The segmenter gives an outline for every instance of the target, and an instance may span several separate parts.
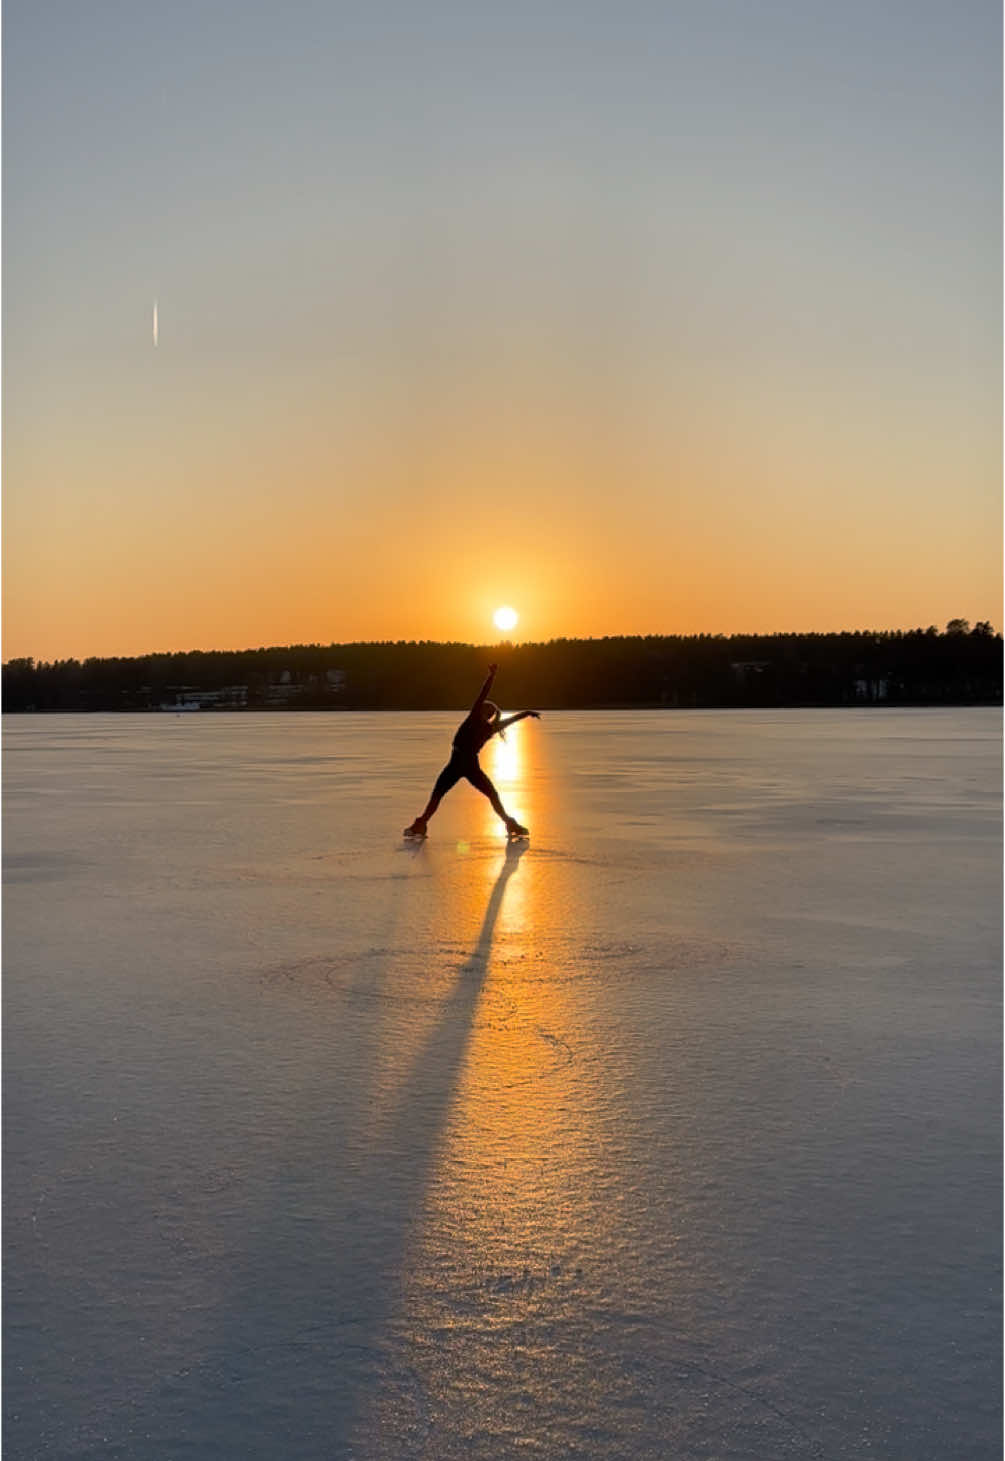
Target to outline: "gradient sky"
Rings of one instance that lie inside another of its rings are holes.
[[[45,658],[385,638],[492,640],[491,610],[508,601],[522,613],[516,637],[942,626],[950,616],[1001,621],[1001,8],[997,0],[694,0],[341,4],[334,0],[45,0],[4,4],[4,655]]]

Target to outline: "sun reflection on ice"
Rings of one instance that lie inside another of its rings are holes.
[[[564,954],[552,936],[557,908],[570,912],[566,894],[557,903],[551,862],[535,863],[532,843],[510,843],[503,857],[486,857],[483,876],[471,882],[467,924],[481,924],[462,972],[469,1029],[430,1179],[403,1304],[416,1372],[436,1414],[459,1413],[472,1428],[502,1441],[509,1418],[499,1407],[499,1391],[522,1394],[533,1412],[544,1408],[555,1387],[570,1382],[569,1364],[583,1366],[574,1383],[589,1390],[589,1362],[573,1353],[556,1356],[555,1330],[574,1326],[589,1294],[589,1260],[613,1215],[600,1190],[597,1165],[606,1135],[597,1118],[596,1060]],[[498,1387],[482,1383],[489,1374],[498,1377]],[[494,756],[488,774],[498,774]]]
[[[437,1129],[410,1236],[394,1327],[408,1347],[410,1375],[437,1423],[485,1438],[479,1455],[504,1455],[513,1452],[513,1427],[550,1412],[556,1393],[594,1396],[595,1376],[582,1325],[605,1301],[606,1274],[597,1268],[597,1253],[617,1251],[631,1193],[610,1180],[611,1102],[605,1051],[598,1044],[591,980],[581,977],[582,930],[591,927],[591,885],[553,850],[566,825],[557,786],[556,748],[529,723],[520,723],[504,742],[494,737],[482,754],[484,769],[498,787],[506,809],[531,827],[530,839],[505,842],[503,827],[485,799],[469,797],[457,810],[481,806],[482,822],[458,821],[459,836],[472,838],[467,856],[452,854],[437,914],[452,930],[445,985],[422,1017],[426,1032],[418,1044],[429,1055],[414,1062],[423,1079],[403,1086],[405,1109],[437,1098]],[[380,1395],[365,1419],[372,1433],[390,1437],[402,1422],[392,1395]],[[525,1414],[517,1419],[503,1398],[517,1395]],[[603,1397],[590,1423],[603,1423]]]
[[[506,738],[495,736],[490,743],[490,763],[487,769],[489,775],[496,785],[510,785],[522,778],[524,768],[520,740],[520,732],[511,727]]]

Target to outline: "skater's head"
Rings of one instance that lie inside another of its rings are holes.
[[[482,702],[480,709],[480,716],[485,723],[492,726],[494,731],[498,729],[501,716],[500,708],[496,704],[490,700],[486,700]]]

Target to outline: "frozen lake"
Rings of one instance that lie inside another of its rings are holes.
[[[21,717],[4,721],[5,1458],[509,1461],[516,1458],[982,1461],[1001,1455],[1001,797],[998,711],[549,713],[488,747],[481,760],[532,838],[508,848],[488,804],[464,783],[452,791],[419,846],[402,841],[448,751],[458,714]]]

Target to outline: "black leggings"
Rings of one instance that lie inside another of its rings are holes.
[[[498,800],[496,790],[490,779],[482,769],[476,758],[452,756],[439,775],[433,789],[432,797],[439,801],[459,780],[465,779],[494,803]]]

